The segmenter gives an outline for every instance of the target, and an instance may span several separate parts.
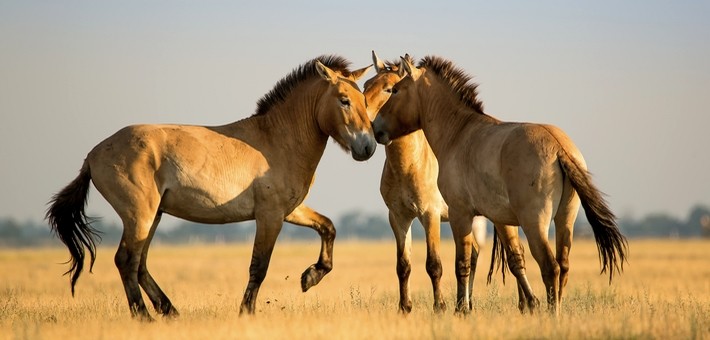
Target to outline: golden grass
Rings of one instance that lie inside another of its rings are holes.
[[[485,284],[491,248],[484,248],[480,257],[474,295],[475,311],[468,317],[453,316],[455,281],[453,271],[453,246],[451,241],[442,242],[442,258],[444,265],[443,287],[449,309],[444,315],[433,315],[430,281],[424,268],[424,244],[415,242],[413,249],[413,268],[410,282],[414,307],[412,313],[405,317],[397,313],[398,294],[394,244],[389,242],[336,241],[334,270],[306,294],[300,291],[300,273],[318,258],[319,243],[278,242],[268,274],[259,294],[256,316],[238,317],[239,304],[247,281],[251,244],[207,246],[153,246],[149,260],[150,270],[182,315],[175,321],[161,320],[148,324],[131,320],[118,273],[113,264],[114,248],[100,248],[93,274],[85,273],[78,282],[76,297],[72,298],[67,277],[61,275],[68,267],[59,263],[69,258],[65,248],[33,250],[0,250],[0,339],[119,339],[140,338],[163,339],[418,339],[477,338],[549,338],[568,339],[591,338],[686,339],[710,338],[710,241],[630,241],[630,262],[624,273],[608,286],[608,277],[599,275],[599,263],[593,241],[576,240],[572,251],[571,272],[559,321],[546,314],[522,315],[517,310],[517,295],[513,278],[508,276],[507,285],[501,285],[500,274],[490,286]],[[544,290],[536,263],[527,252],[529,276],[538,296],[542,299]]]

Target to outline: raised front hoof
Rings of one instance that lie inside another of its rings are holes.
[[[312,265],[304,271],[301,277],[301,283],[302,291],[305,292],[309,290],[312,287],[318,284],[325,275],[327,271],[320,269],[315,265]]]

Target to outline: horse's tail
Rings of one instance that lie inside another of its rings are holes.
[[[503,245],[500,239],[497,234],[497,230],[494,229],[493,242],[491,260],[491,262],[487,278],[487,284],[490,284],[495,267],[496,270],[501,269],[502,277],[502,281],[505,285],[505,275],[507,268],[507,260],[505,250]]]
[[[620,273],[623,271],[623,265],[627,260],[628,244],[626,239],[621,233],[617,225],[615,216],[608,206],[601,193],[593,184],[589,172],[583,167],[563,149],[558,154],[559,161],[564,172],[569,179],[573,187],[580,197],[586,216],[593,230],[602,266],[601,274],[609,270],[610,284],[615,270]]]
[[[93,267],[96,255],[96,241],[101,239],[98,231],[91,226],[91,219],[87,217],[84,210],[87,200],[91,177],[89,165],[86,161],[80,171],[79,175],[68,185],[58,193],[53,196],[46,214],[47,219],[53,232],[67,247],[71,256],[71,267],[65,274],[71,274],[71,291],[73,297],[75,285],[84,267],[85,247],[89,251],[91,259],[90,272]]]

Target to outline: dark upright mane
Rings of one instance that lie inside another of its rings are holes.
[[[399,58],[394,61],[385,61],[383,62],[385,67],[388,71],[395,71],[401,68],[401,58]],[[407,60],[412,64],[416,63],[415,62],[413,58],[407,54],[404,58]]]
[[[427,56],[419,62],[418,67],[423,67],[439,76],[450,85],[453,90],[466,105],[475,111],[481,114],[485,114],[482,102],[477,97],[477,90],[478,84],[469,81],[473,79],[459,68],[453,65],[451,61],[435,56]]]
[[[332,70],[341,73],[345,78],[351,74],[347,67],[351,64],[345,58],[335,55],[322,55],[307,62],[294,69],[290,74],[278,81],[274,88],[262,97],[257,103],[257,108],[254,116],[262,115],[269,111],[273,106],[284,101],[286,98],[296,86],[296,85],[305,80],[317,75],[315,64],[316,59]]]

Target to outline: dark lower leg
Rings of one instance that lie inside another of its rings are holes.
[[[147,268],[147,259],[149,247],[161,218],[162,213],[158,211],[151,227],[148,237],[145,242],[141,255],[141,261],[138,270],[138,282],[145,292],[151,301],[157,313],[167,316],[175,317],[179,315],[178,311],[174,307],[169,299],[152,277]]]
[[[390,210],[389,217],[389,223],[395,237],[396,245],[396,269],[399,285],[399,311],[406,314],[411,312],[412,308],[412,303],[409,291],[409,279],[411,271],[411,264],[410,260],[411,248],[410,230],[413,218],[406,218],[398,215],[394,212]]]
[[[446,305],[441,290],[440,283],[443,270],[439,254],[440,236],[440,214],[436,213],[429,213],[420,218],[425,232],[427,249],[426,266],[426,270],[431,280],[434,300],[433,308],[434,312],[442,312],[446,310]]]
[[[496,224],[495,227],[501,242],[505,250],[505,254],[510,272],[516,277],[519,300],[518,306],[522,314],[527,308],[532,314],[539,305],[539,301],[535,296],[526,274],[524,253],[524,249],[520,241],[518,234],[518,227],[515,226],[501,225]]]
[[[256,300],[260,286],[266,275],[275,243],[282,226],[282,219],[276,219],[272,216],[267,216],[262,219],[257,218],[256,232],[251,262],[249,270],[249,281],[240,308],[240,315],[244,313],[255,314],[255,306]]]
[[[300,205],[284,219],[286,221],[298,225],[308,227],[315,230],[321,238],[321,247],[318,261],[314,264],[308,267],[301,275],[301,286],[303,293],[320,282],[324,276],[332,270],[333,248],[336,231],[331,220],[304,205]]]
[[[179,316],[178,312],[169,299],[159,287],[145,267],[142,267],[139,271],[138,276],[138,280],[141,286],[148,296],[157,312],[165,316]]]
[[[132,317],[145,321],[152,321],[153,319],[150,315],[143,301],[138,280],[138,268],[140,259],[139,252],[135,250],[136,246],[129,248],[122,240],[114,259],[116,265],[119,271],[124,287]]]

